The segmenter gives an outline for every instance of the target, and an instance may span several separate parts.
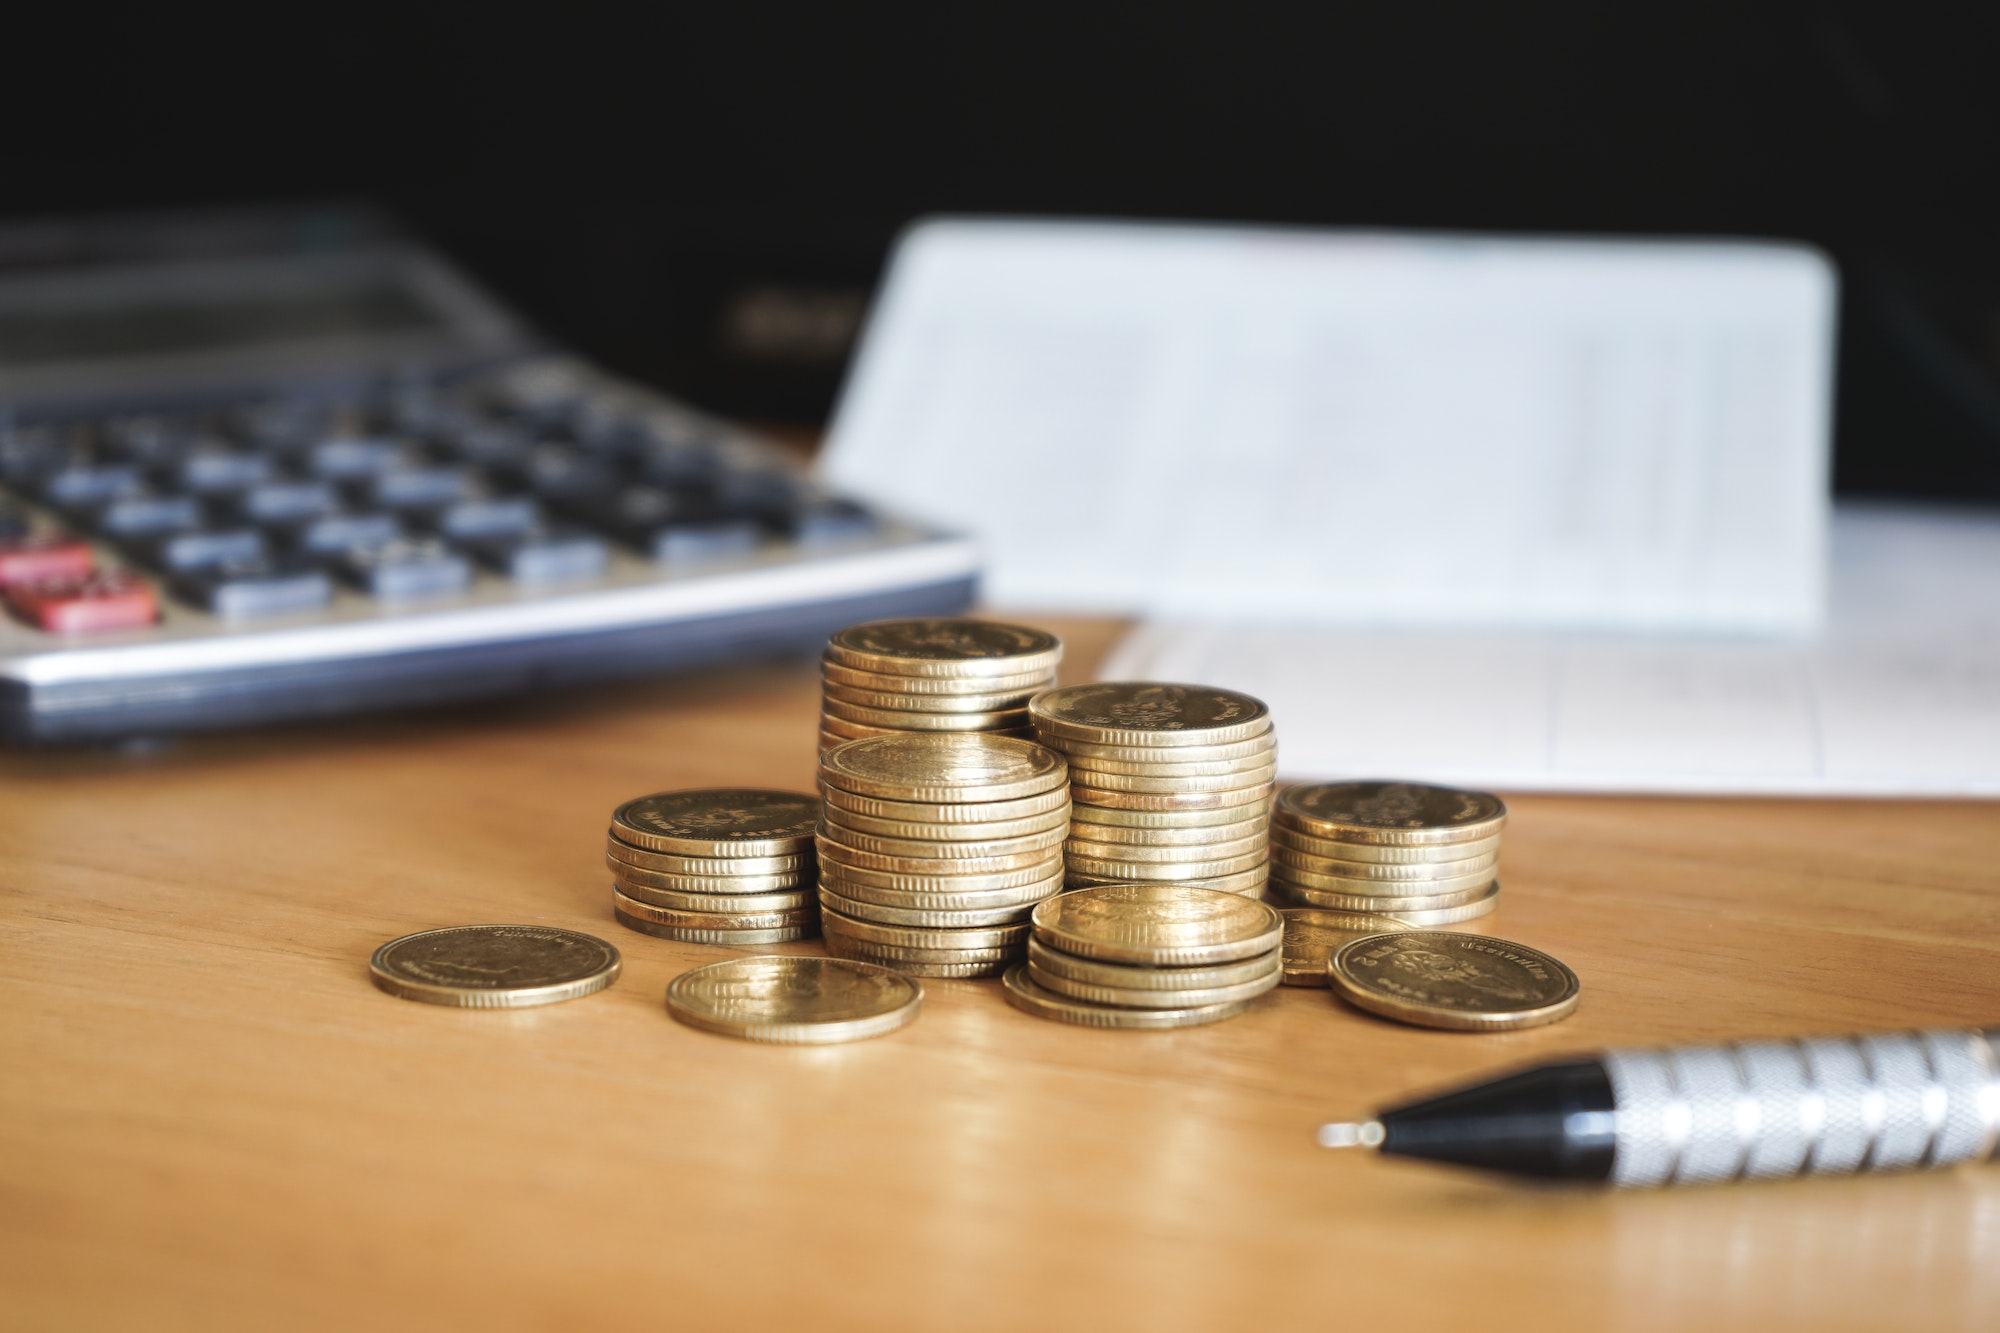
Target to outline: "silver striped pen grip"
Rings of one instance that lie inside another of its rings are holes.
[[[1616,1147],[1610,1183],[1634,1187],[1945,1166],[1993,1156],[2000,1143],[2000,1029],[1987,1032],[1959,1030],[1741,1043],[1608,1053],[1603,1059],[1614,1093]]]

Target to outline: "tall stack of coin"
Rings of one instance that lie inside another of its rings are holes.
[[[1349,782],[1291,787],[1278,795],[1273,816],[1271,882],[1273,900],[1322,909],[1389,916],[1410,927],[1439,927],[1483,917],[1498,905],[1497,857],[1507,809],[1491,794],[1409,783]]]
[[[824,800],[818,833],[821,921],[829,953],[926,977],[994,976],[1022,954],[1034,905],[1062,888],[1062,844],[1070,817],[1066,766],[1060,756],[1028,740],[977,733],[909,732],[843,742],[821,754],[820,777]]]
[[[822,751],[842,741],[903,732],[984,733],[1031,736],[1025,709],[1031,695],[1052,685],[1062,649],[1060,640],[1048,633],[1016,625],[962,618],[926,618],[873,622],[849,627],[832,636],[822,660],[823,694],[820,746]]]
[[[1028,710],[1040,742],[1063,753],[1071,768],[1072,824],[1065,848],[1068,882],[1074,886],[1130,882],[1181,882],[1255,896],[1267,879],[1269,800],[1275,769],[1276,742],[1268,707],[1248,695],[1210,687],[1132,681],[1064,687],[1035,696]]]
[[[1048,900],[1034,910],[1027,962],[1008,971],[1003,981],[1010,1003],[1038,1016],[1084,1026],[1135,1029],[1177,1028],[1212,1022],[1241,1013],[1255,998],[1280,984],[1282,919],[1273,907],[1242,895],[1179,884],[1112,884],[1074,890]]]
[[[750,945],[800,940],[818,932],[812,839],[820,803],[811,795],[781,791],[724,788],[662,792],[629,801],[614,811],[607,843],[607,864],[614,876],[614,912],[619,923],[643,933],[686,942],[725,945]]]

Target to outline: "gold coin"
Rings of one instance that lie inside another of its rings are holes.
[[[1268,881],[1268,862],[1238,874],[1175,882],[1188,887],[1206,888],[1229,893],[1255,896],[1264,889]],[[1114,876],[1080,875],[1072,872],[1065,875],[1070,887],[1091,887],[1135,882],[1129,874]]]
[[[658,925],[685,928],[720,930],[752,930],[781,929],[806,924],[814,919],[815,909],[810,906],[786,911],[762,913],[713,913],[681,911],[649,904],[630,897],[614,888],[614,907],[619,913]]]
[[[1304,833],[1325,840],[1410,846],[1472,842],[1499,835],[1507,817],[1504,803],[1490,794],[1419,784],[1374,781],[1337,783],[1291,787],[1280,793],[1276,805],[1279,816]]]
[[[1109,987],[1078,981],[1038,967],[1031,959],[1026,965],[1029,978],[1046,990],[1073,1000],[1114,1007],[1157,1010],[1189,1008],[1251,1000],[1275,988],[1280,982],[1280,974],[1275,968],[1256,980],[1235,985],[1179,992]]]
[[[1167,751],[1156,745],[1136,746],[1105,745],[1049,734],[1041,742],[1060,751],[1073,760],[1095,760],[1102,764],[1132,763],[1153,764],[1168,762],[1175,764],[1200,763],[1242,760],[1274,752],[1276,747],[1275,733],[1267,731],[1246,740],[1218,745],[1199,745],[1177,746]]]
[[[684,857],[767,857],[795,855],[808,845],[818,814],[818,799],[808,794],[761,789],[721,788],[661,792],[629,801],[613,812],[612,831],[619,840],[649,851]]]
[[[1464,843],[1408,846],[1330,841],[1304,834],[1291,827],[1282,816],[1274,812],[1271,827],[1273,847],[1283,846],[1308,855],[1358,862],[1407,865],[1433,864],[1465,859],[1498,852],[1501,840],[1499,836]]]
[[[1371,935],[1411,930],[1414,924],[1389,914],[1329,910],[1307,907],[1280,909],[1285,921],[1282,961],[1284,985],[1323,987],[1329,986],[1328,964],[1334,952],[1349,941]]]
[[[1156,763],[1091,760],[1052,747],[1065,754],[1073,775],[1091,775],[1082,779],[1095,785],[1117,788],[1118,783],[1094,781],[1097,775],[1119,778],[1146,778],[1156,780],[1216,779],[1243,776],[1275,768],[1276,748],[1271,746],[1265,753],[1237,760],[1191,763]]]
[[[1274,764],[1266,764],[1253,770],[1217,776],[1155,777],[1085,771],[1072,768],[1071,779],[1074,784],[1099,791],[1146,793],[1176,796],[1194,793],[1228,793],[1251,787],[1267,793],[1276,770]]]
[[[924,927],[892,924],[848,917],[822,907],[822,927],[867,943],[884,946],[933,950],[961,950],[1011,947],[1025,941],[1030,929],[1028,921],[986,926]]]
[[[809,887],[769,894],[704,894],[655,889],[629,883],[614,881],[614,888],[625,896],[656,907],[689,912],[718,913],[752,913],[793,911],[809,907],[815,900],[813,888]]]
[[[872,622],[849,627],[833,635],[826,650],[828,657],[844,666],[887,674],[927,677],[969,678],[1053,671],[1061,658],[1062,644],[1056,636],[1024,626],[965,618],[922,618]]]
[[[935,949],[881,944],[857,937],[838,924],[825,932],[829,950],[838,956],[861,958],[891,966],[914,963],[981,964],[1003,963],[1020,955],[1019,946],[966,949]]]
[[[1280,958],[1275,951],[1237,962],[1210,966],[1180,966],[1158,967],[1085,959],[1063,953],[1030,936],[1026,959],[1038,968],[1086,984],[1129,990],[1140,989],[1175,992],[1236,986],[1261,979],[1280,969]]]
[[[1581,986],[1574,972],[1552,956],[1518,943],[1481,935],[1431,931],[1408,931],[1353,940],[1337,949],[1329,963],[1329,978],[1334,991],[1359,1008],[1409,1024],[1462,1031],[1512,1030],[1555,1022],[1575,1011]]]
[[[878,818],[835,807],[830,803],[825,808],[825,821],[850,832],[917,842],[967,844],[1014,839],[1069,829],[1069,818],[1066,806],[1045,814],[1019,820],[954,823],[916,822]]]
[[[1268,707],[1252,696],[1213,687],[1145,682],[1113,682],[1062,687],[1037,695],[1029,705],[1037,732],[1097,744],[1171,747],[1226,744],[1249,739],[1272,728]]]
[[[1126,883],[1073,890],[1042,902],[1033,913],[1033,933],[1053,948],[1082,957],[1164,966],[1219,964],[1271,951],[1281,944],[1282,920],[1274,909],[1259,901],[1228,893],[1173,884]]]
[[[1268,849],[1268,843],[1260,830],[1250,836],[1223,843],[1163,846],[1121,843],[1101,843],[1078,839],[1067,839],[1062,845],[1067,856],[1124,863],[1167,863],[1223,860],[1252,855],[1261,860]]]
[[[888,907],[915,910],[993,910],[1031,906],[1042,899],[1062,890],[1065,878],[1059,869],[1046,878],[1023,885],[995,890],[965,891],[958,889],[919,891],[882,888],[854,881],[840,867],[832,867],[821,877],[820,888],[847,899]]]
[[[1073,782],[1070,791],[1073,806],[1089,805],[1106,808],[1157,811],[1191,811],[1253,806],[1261,812],[1267,809],[1271,788],[1269,783],[1232,790],[1214,792],[1156,793],[1137,793],[1091,787],[1079,782]]]
[[[872,710],[950,714],[1016,711],[1023,709],[1032,692],[999,693],[976,695],[904,695],[857,689],[823,682],[823,699]]]
[[[1062,878],[1062,867],[1059,857],[1048,863],[1000,873],[964,874],[929,874],[890,872],[832,864],[821,867],[821,882],[838,881],[845,885],[916,894],[937,893],[960,893],[973,894],[1016,890]]]
[[[681,1022],[700,1029],[750,1040],[781,1044],[827,1044],[875,1037],[908,1025],[921,1013],[923,991],[916,983],[890,969],[857,961],[807,956],[768,956],[730,959],[696,968],[673,979],[665,997],[669,1012]]]
[[[400,998],[450,1006],[474,1008],[511,1008],[537,1006],[580,997],[609,987],[623,967],[618,950],[605,941],[581,932],[534,925],[471,925],[428,930],[399,937],[380,946],[370,958],[370,976],[377,987]]]
[[[1136,828],[1079,821],[1069,823],[1069,839],[1071,843],[1097,845],[1100,850],[1092,854],[1111,856],[1117,847],[1179,848],[1188,849],[1264,839],[1267,835],[1262,823],[1238,823],[1186,828]]]
[[[1003,874],[1008,872],[1043,870],[1061,861],[1060,847],[1015,854],[981,857],[921,858],[874,852],[850,847],[823,834],[816,843],[821,862],[848,868],[900,874],[934,876]]]
[[[1453,909],[1484,900],[1490,892],[1490,881],[1470,889],[1436,895],[1396,894],[1351,894],[1298,885],[1285,878],[1284,871],[1273,872],[1272,882],[1280,885],[1290,897],[1313,906],[1334,910],[1357,912],[1376,912],[1393,914]]]
[[[1064,863],[1068,873],[1105,877],[1121,875],[1132,881],[1166,881],[1197,880],[1240,873],[1265,864],[1266,852],[1261,850],[1229,858],[1191,862],[1155,862],[1087,857],[1065,852]]]
[[[777,875],[753,876],[701,876],[677,875],[641,870],[607,856],[606,865],[617,882],[678,893],[728,894],[760,894],[810,888],[814,879],[814,871],[809,869]]]
[[[1491,866],[1468,874],[1423,881],[1390,881],[1324,874],[1300,869],[1294,865],[1273,861],[1276,875],[1292,886],[1352,896],[1399,897],[1431,897],[1468,892],[1482,888],[1495,878],[1495,870]]]
[[[822,703],[823,718],[877,727],[911,731],[952,733],[1017,728],[1023,725],[1026,713],[1020,709],[1001,711],[962,713],[937,713],[903,712],[862,707],[827,698]]]
[[[1061,846],[1067,835],[1067,824],[1016,837],[979,841],[962,841],[882,836],[859,831],[828,815],[822,817],[822,835],[850,848],[890,856],[937,859],[1000,858],[1046,851]]]
[[[1070,804],[1066,784],[1053,789],[1015,800],[941,803],[888,800],[848,792],[836,787],[826,787],[823,791],[825,806],[882,820],[927,825],[946,825],[958,828],[974,824],[1014,822],[1060,813],[1066,819]],[[853,822],[844,814],[839,816],[843,822]]]
[[[811,938],[819,932],[816,923],[776,929],[733,930],[727,929],[687,928],[659,924],[628,914],[621,910],[613,910],[617,923],[638,933],[685,943],[738,947],[793,942]]]
[[[1273,845],[1272,858],[1275,863],[1314,875],[1370,882],[1371,887],[1353,890],[1357,892],[1372,892],[1374,884],[1407,884],[1412,892],[1430,892],[1425,886],[1494,872],[1498,858],[1497,851],[1454,861],[1403,864],[1345,860],[1301,853],[1285,846]]]
[[[999,908],[949,909],[891,907],[841,896],[833,889],[822,885],[819,891],[819,900],[823,908],[855,920],[889,925],[933,929],[961,929],[1026,923],[1034,905],[1034,901]]]
[[[641,850],[612,837],[607,840],[607,857],[638,869],[663,873],[702,876],[771,875],[794,874],[811,868],[812,858],[809,847],[805,854],[773,857],[733,857],[699,858],[675,856]]]
[[[828,953],[835,957],[867,962],[911,976],[930,978],[957,978],[964,979],[997,976],[1009,965],[1012,955],[974,961],[894,959],[870,951],[867,945],[830,934],[823,940]]]
[[[1067,782],[1067,766],[1059,755],[1033,742],[981,734],[907,733],[854,742],[829,751],[819,760],[822,783],[865,796],[912,802],[976,802],[1012,800],[1051,790]]]
[[[1032,694],[1055,685],[1054,671],[1039,670],[963,678],[918,676],[868,671],[845,666],[827,654],[821,658],[822,681],[867,692],[946,697],[998,693]]]
[[[1497,908],[1500,886],[1497,881],[1463,905],[1437,908],[1413,908],[1403,900],[1388,898],[1374,899],[1382,905],[1377,909],[1381,914],[1395,916],[1413,928],[1435,928],[1457,924],[1489,915]],[[1267,887],[1271,900],[1282,905],[1328,907],[1327,900],[1350,901],[1339,895],[1330,895],[1309,889],[1300,889],[1273,878]]]
[[[1072,805],[1071,820],[1077,824],[1104,825],[1136,829],[1171,829],[1204,828],[1268,818],[1268,802],[1251,802],[1235,806],[1208,809],[1174,810],[1121,809],[1095,805]]]
[[[850,740],[911,734],[909,729],[894,727],[881,727],[859,724],[822,714],[820,721],[821,747],[823,751],[839,743]]]
[[[1254,1000],[1246,1000],[1181,1009],[1118,1008],[1069,999],[1044,988],[1028,976],[1025,962],[1010,967],[1001,975],[1006,999],[1015,1007],[1037,1017],[1084,1027],[1132,1030],[1158,1030],[1191,1027],[1223,1020],[1244,1012]]]

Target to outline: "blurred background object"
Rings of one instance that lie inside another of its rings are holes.
[[[749,5],[674,6],[621,15],[558,9],[516,22],[466,10],[275,12],[226,22],[173,9],[46,8],[10,19],[11,68],[0,101],[11,134],[0,216],[346,196],[380,200],[565,345],[716,411],[764,421],[819,425],[834,397],[860,312],[896,233],[913,218],[940,211],[1181,218],[1372,227],[1767,237],[1806,240],[1834,256],[1844,277],[1835,481],[1843,492],[2000,499],[2000,212],[1989,185],[1997,113],[1992,16],[1961,8],[1950,23],[1863,4],[1602,7],[1574,1],[1493,9],[1395,4],[1206,6],[1162,0],[1146,5],[865,10]]]

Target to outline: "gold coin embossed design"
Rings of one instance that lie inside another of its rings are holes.
[[[1334,952],[1350,941],[1376,934],[1409,931],[1411,925],[1390,915],[1333,911],[1312,908],[1288,908],[1280,910],[1285,922],[1282,950],[1283,983],[1287,985],[1321,987],[1329,986],[1328,965]]]
[[[1230,1018],[1245,1011],[1254,1000],[1246,1000],[1188,1008],[1162,1009],[1122,1008],[1074,1000],[1047,990],[1028,976],[1026,963],[1015,964],[1002,974],[1003,992],[1010,1005],[1036,1017],[1083,1027],[1129,1030],[1165,1030],[1198,1026]]]
[[[614,880],[614,889],[628,897],[653,906],[687,912],[732,914],[798,910],[810,906],[815,899],[810,887],[769,894],[700,894],[661,890]]]
[[[1032,670],[1001,675],[986,675],[962,678],[917,676],[869,671],[845,666],[828,654],[821,658],[822,682],[867,693],[888,694],[900,697],[953,697],[1000,693],[1030,695],[1055,684],[1051,670]]]
[[[1003,823],[1057,815],[1067,819],[1070,802],[1066,785],[1016,800],[942,803],[888,800],[851,793],[829,785],[823,792],[826,808],[911,824],[942,824],[957,827],[981,823]],[[841,822],[852,822],[841,814]]]
[[[1230,986],[1175,992],[1146,989],[1114,988],[1081,981],[1040,967],[1032,959],[1026,964],[1028,977],[1047,990],[1073,1000],[1124,1008],[1153,1009],[1182,1009],[1252,1000],[1280,985],[1280,975],[1275,968],[1254,980]]]
[[[1269,708],[1252,696],[1213,687],[1149,682],[1113,682],[1062,687],[1036,695],[1029,705],[1037,732],[1098,744],[1165,747],[1224,744],[1248,739],[1271,729]]]
[[[1157,967],[1080,958],[1053,949],[1031,935],[1027,947],[1027,960],[1038,968],[1086,984],[1122,990],[1145,989],[1172,992],[1212,989],[1240,985],[1263,979],[1280,969],[1280,958],[1275,952],[1232,963],[1207,966],[1179,966]]]
[[[696,968],[675,978],[666,991],[667,1008],[677,1020],[699,1029],[750,1040],[782,1044],[827,1044],[876,1037],[910,1024],[921,1012],[924,992],[914,981],[888,968],[850,960],[802,956],[767,956],[730,959]]]
[[[1051,947],[1081,957],[1165,966],[1224,963],[1277,949],[1282,938],[1282,919],[1270,905],[1240,895],[1180,885],[1125,883],[1072,890],[1042,902],[1032,916],[1034,934]]]
[[[1054,671],[1063,649],[1057,636],[1025,626],[966,618],[917,618],[863,623],[834,633],[826,650],[828,657],[846,667],[892,675],[968,678]]]
[[[634,899],[614,889],[614,907],[620,914],[657,925],[689,929],[730,930],[756,930],[779,929],[808,925],[816,918],[811,906],[781,912],[729,914],[681,911],[657,906]]]
[[[885,924],[932,929],[953,929],[1017,924],[1027,922],[1034,906],[1031,902],[997,908],[915,908],[888,906],[845,897],[822,885],[818,898],[824,908],[851,919]]]
[[[614,908],[614,917],[620,925],[639,933],[685,943],[734,947],[762,945],[802,941],[818,933],[817,925],[804,925],[772,929],[753,929],[739,930],[679,927],[661,924],[627,913],[621,908]]]
[[[810,853],[778,857],[707,858],[682,857],[650,852],[629,846],[615,838],[607,838],[606,856],[638,870],[699,877],[795,874],[810,870],[813,861]]]
[[[1476,841],[1498,835],[1506,820],[1506,808],[1498,798],[1489,794],[1421,784],[1372,781],[1309,785],[1289,788],[1279,795],[1275,808],[1277,819],[1315,837],[1338,842],[1367,842],[1403,845],[1442,844]]]
[[[808,844],[818,816],[819,800],[807,794],[763,789],[721,788],[660,792],[624,803],[613,814],[612,831],[621,841],[649,851],[682,857],[795,856]]]
[[[620,975],[621,953],[608,942],[581,932],[534,925],[470,925],[428,930],[399,937],[380,946],[370,958],[371,979],[377,987],[400,998],[450,1006],[474,1008],[518,1008],[560,1002],[606,989]]]
[[[1067,766],[1058,754],[1030,741],[979,733],[902,733],[842,744],[821,755],[820,774],[823,783],[862,795],[902,801],[946,803],[1013,800],[1061,787],[1067,780]]]
[[[1428,931],[1409,931],[1354,940],[1338,948],[1328,964],[1332,989],[1353,1005],[1413,1025],[1468,1031],[1512,1030],[1554,1022],[1575,1011],[1580,995],[1580,983],[1574,972],[1554,957],[1527,946],[1483,935]]]
[[[1367,863],[1391,865],[1433,865],[1498,853],[1501,840],[1498,836],[1462,843],[1407,846],[1384,844],[1336,842],[1304,835],[1280,820],[1274,820],[1270,832],[1274,849],[1282,847],[1306,856],[1352,863]]]

